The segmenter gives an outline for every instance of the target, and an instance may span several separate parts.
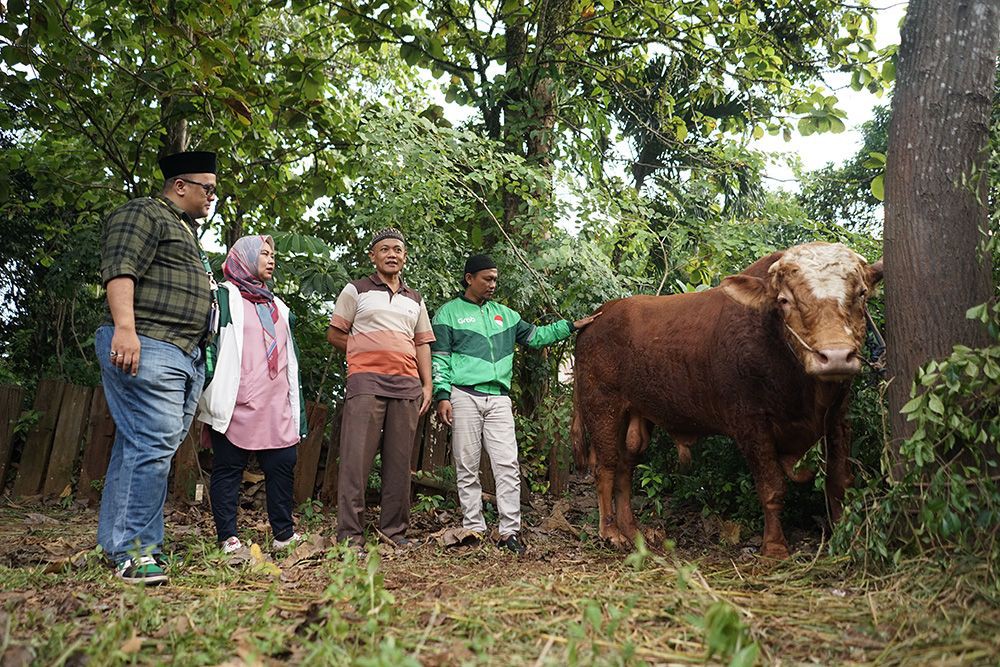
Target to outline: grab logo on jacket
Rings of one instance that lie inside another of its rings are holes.
[[[494,316],[494,322],[497,327],[503,327],[504,323],[503,318],[501,315],[498,314]]]

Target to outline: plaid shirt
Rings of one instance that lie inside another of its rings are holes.
[[[211,305],[210,283],[201,260],[200,249],[194,233],[197,223],[172,202],[161,198],[141,198],[129,201],[109,215],[103,228],[101,274],[103,284],[117,277],[128,276],[135,280],[134,307],[136,333],[174,344],[189,355],[199,345],[206,332]],[[113,324],[109,309],[106,320]]]

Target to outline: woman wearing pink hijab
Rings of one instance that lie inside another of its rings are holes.
[[[226,554],[242,548],[237,529],[237,507],[243,472],[251,454],[255,455],[265,475],[266,504],[275,548],[281,549],[301,539],[293,525],[293,473],[296,460],[296,445],[305,433],[306,425],[296,349],[292,335],[293,317],[286,305],[266,285],[274,273],[275,259],[273,239],[265,234],[242,237],[234,243],[223,266],[225,280],[219,290],[220,319],[214,372],[208,371],[209,382],[199,402],[199,420],[208,425],[213,451],[210,497],[220,546]]]

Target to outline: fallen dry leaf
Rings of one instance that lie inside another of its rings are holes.
[[[252,571],[262,573],[274,577],[280,577],[281,573],[281,569],[271,561],[269,557],[264,555],[259,545],[255,543],[250,546],[249,550],[251,567]]]
[[[239,627],[230,635],[230,641],[235,645],[238,658],[241,662],[239,663],[248,667],[263,667],[263,663],[258,655],[252,641],[252,633],[247,628]]]
[[[50,574],[61,573],[73,568],[82,568],[86,563],[90,551],[82,551],[69,556],[57,557],[49,561],[43,569],[43,573]]]
[[[579,531],[571,525],[565,516],[565,512],[569,507],[568,501],[560,500],[553,506],[551,514],[539,526],[540,530],[547,532],[563,532],[574,537],[578,537]]]
[[[740,543],[741,529],[740,525],[736,522],[727,520],[721,522],[719,532],[720,540],[724,543],[734,546]]]
[[[315,535],[309,539],[298,544],[286,558],[282,562],[282,567],[290,567],[298,563],[312,558],[318,555],[322,555],[331,545],[329,540],[320,535]]]
[[[21,644],[11,644],[0,656],[0,664],[4,667],[27,667],[33,663],[35,659],[35,655],[34,651],[30,646]]]
[[[701,522],[702,528],[706,536],[711,537],[718,535],[721,529],[721,521],[719,517],[715,515],[709,515],[707,516],[701,516]]]
[[[251,549],[256,544],[251,544],[250,546],[244,545],[235,551],[229,554],[225,564],[235,567],[254,562],[252,556]],[[258,554],[260,551],[259,546],[258,548]]]
[[[141,650],[144,640],[145,639],[134,634],[130,638],[123,643],[119,650],[126,655],[130,655],[136,653]]]
[[[179,636],[187,634],[191,628],[191,623],[186,615],[182,615],[177,616],[170,622],[166,623],[159,628],[152,636],[157,639],[165,639],[172,635]]]
[[[244,469],[242,479],[244,483],[248,483],[255,484],[264,481],[265,478],[263,474],[254,473]]]
[[[449,528],[443,529],[432,534],[428,537],[435,539],[439,545],[446,547],[453,547],[463,545],[470,545],[478,543],[482,541],[476,532],[460,527],[458,528]]]

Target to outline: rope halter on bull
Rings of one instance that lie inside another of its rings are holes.
[[[862,358],[863,361],[871,367],[874,372],[881,376],[884,374],[886,366],[885,356],[886,348],[886,344],[884,339],[869,312],[866,304],[864,308],[864,312],[867,323],[867,327],[874,339],[874,344],[870,345],[871,349],[871,359]]]
[[[884,354],[886,349],[886,345],[884,340],[865,304],[864,313],[867,324],[867,330],[871,332],[875,341],[870,359],[860,356],[861,360],[871,367],[874,372],[881,375],[885,372],[885,361]],[[804,349],[815,354],[820,353],[807,343],[788,323],[783,321],[784,326],[794,337]],[[790,343],[788,348],[792,349]]]

